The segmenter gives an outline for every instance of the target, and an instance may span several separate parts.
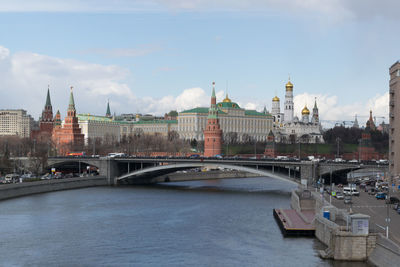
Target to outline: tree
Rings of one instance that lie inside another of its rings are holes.
[[[173,117],[177,117],[178,116],[178,112],[175,110],[171,110],[168,114],[168,116]]]

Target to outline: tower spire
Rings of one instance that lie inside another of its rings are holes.
[[[48,84],[48,89],[47,93],[46,102],[45,106],[51,106],[51,102],[49,89],[49,85]]]
[[[109,104],[109,99],[107,103],[106,117],[111,117],[110,107]]]
[[[71,110],[75,111],[75,106],[73,94],[73,86],[70,87],[70,92],[69,105],[68,110]]]

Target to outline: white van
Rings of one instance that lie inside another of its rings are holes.
[[[7,174],[5,177],[6,184],[7,183],[14,183],[19,181],[19,175],[17,174]]]
[[[343,189],[343,193],[344,195],[359,196],[359,192],[355,189],[357,188],[351,187],[344,187]]]

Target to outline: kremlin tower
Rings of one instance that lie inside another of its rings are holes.
[[[106,115],[104,115],[108,118],[111,118],[112,117],[109,104],[109,100],[107,103],[107,106]]]
[[[57,126],[54,128],[53,135],[53,140],[56,144],[59,154],[67,154],[73,150],[81,150],[84,143],[84,136],[81,132],[78,122],[78,118],[76,116],[76,111],[74,101],[73,93],[72,91],[73,87],[71,87],[71,91],[70,95],[69,104],[63,127]],[[59,111],[56,116],[56,120],[58,121],[60,120],[59,115]]]
[[[316,98],[315,99],[315,103],[314,105],[312,118],[311,122],[314,123],[319,124],[319,114],[317,105]]]
[[[215,82],[213,82],[213,87],[211,99],[211,105],[209,111],[206,127],[204,131],[204,157],[210,157],[221,154],[222,136],[222,131],[220,127],[218,116],[218,111],[216,103],[215,88]]]
[[[46,132],[50,135],[51,135],[53,128],[53,122],[54,124],[53,118],[53,114],[51,102],[50,97],[49,89],[48,87],[46,102],[44,109],[42,112],[42,115],[39,122],[40,131],[42,132]]]
[[[48,142],[51,138],[52,133],[53,129],[53,124],[54,124],[52,107],[50,97],[49,86],[48,88],[46,102],[40,118],[39,119],[39,129],[36,129],[32,131],[31,135],[31,139],[34,139],[39,142]]]
[[[284,102],[285,107],[284,112],[284,121],[285,123],[292,122],[294,117],[294,112],[293,93],[293,85],[290,81],[290,77],[289,80],[286,85],[285,104]]]

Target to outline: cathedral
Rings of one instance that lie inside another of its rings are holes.
[[[280,100],[276,95],[272,100],[272,105],[271,114],[273,117],[273,130],[276,142],[287,143],[324,143],[323,137],[321,132],[322,128],[320,123],[318,109],[316,99],[314,105],[311,116],[309,108],[305,105],[301,113],[301,118],[294,116],[293,85],[289,80],[286,85],[286,89],[284,107],[284,113],[281,113],[280,108]]]

